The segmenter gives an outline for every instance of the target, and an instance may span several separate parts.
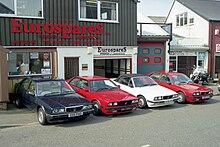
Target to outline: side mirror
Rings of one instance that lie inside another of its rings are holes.
[[[171,82],[169,81],[165,82],[170,85],[171,85]]]

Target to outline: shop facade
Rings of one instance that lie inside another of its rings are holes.
[[[136,72],[136,65],[137,51],[136,23],[137,21],[137,5],[136,1],[130,0],[123,1],[115,0],[98,1],[88,0],[67,0],[63,1],[45,0],[11,0],[9,1],[1,0],[0,21],[0,27],[2,31],[0,33],[0,39],[1,51],[5,50],[7,51],[1,63],[7,67],[7,74],[2,74],[1,79],[8,79],[6,84],[3,81],[1,87],[8,87],[8,92],[0,91],[4,95],[13,93],[15,84],[24,78],[40,76],[43,77],[50,77],[69,78],[78,75],[100,75],[108,77],[114,77],[118,74]],[[0,103],[7,103],[11,99],[4,96],[6,98],[0,97]],[[5,68],[1,66],[1,71]]]

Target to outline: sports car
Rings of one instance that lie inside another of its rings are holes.
[[[93,103],[94,112],[93,110],[94,115],[99,115],[103,114],[108,115],[126,113],[131,112],[137,109],[138,105],[138,99],[134,96],[122,90],[109,79],[104,77],[98,76],[76,76],[66,81],[72,86],[72,87],[75,91],[85,97],[91,102]]]
[[[123,74],[125,75],[121,75],[117,78],[115,79],[111,79],[113,80],[115,84],[120,86],[122,90],[129,92],[131,94],[135,95],[139,100],[139,106],[140,108],[153,107],[158,107],[168,105],[172,105],[178,98],[178,94],[175,92],[169,89],[163,87],[159,85],[151,78],[147,76],[138,74]]]
[[[74,119],[84,119],[88,117],[93,111],[92,104],[86,99],[72,90],[72,88],[64,80],[60,79],[54,79],[34,78],[26,78],[17,84],[16,83],[15,92],[15,103],[18,108],[25,106],[30,109],[36,111],[39,123],[43,125],[53,122],[57,122]]]
[[[212,89],[199,84],[194,83],[191,79],[184,74],[182,73],[174,72],[156,71],[155,71],[148,74],[146,75],[148,75],[155,80],[158,84],[162,86],[170,89],[178,93],[178,94],[180,98],[177,102],[181,103],[190,102],[204,102],[204,101],[209,99],[212,98],[213,94],[213,90]]]

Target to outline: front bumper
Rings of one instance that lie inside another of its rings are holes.
[[[87,117],[92,113],[93,109],[88,109],[90,110],[79,111],[66,113],[64,114],[58,114],[54,115],[50,114],[46,114],[47,121],[50,122],[61,122],[71,120],[83,118]]]
[[[148,107],[159,107],[164,106],[171,105],[175,103],[175,101],[176,101],[180,98],[172,98],[174,99],[161,100],[157,101],[153,101],[147,100],[147,103]]]
[[[102,107],[102,112],[107,115],[116,114],[128,113],[133,111],[137,109],[138,108],[138,104],[134,104],[136,105],[121,106],[117,106],[107,107]]]
[[[213,95],[205,95],[201,96],[190,96],[186,98],[186,101],[191,102],[203,102],[212,98]]]

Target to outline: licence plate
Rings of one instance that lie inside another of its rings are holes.
[[[76,113],[72,113],[68,114],[68,117],[74,117],[83,115],[83,112],[74,112]]]
[[[133,109],[129,107],[128,107],[126,108],[122,108],[121,111],[125,111]]]
[[[170,103],[174,100],[167,100],[169,101],[164,101],[164,103]]]
[[[203,96],[202,99],[209,99],[211,97],[209,96]]]

